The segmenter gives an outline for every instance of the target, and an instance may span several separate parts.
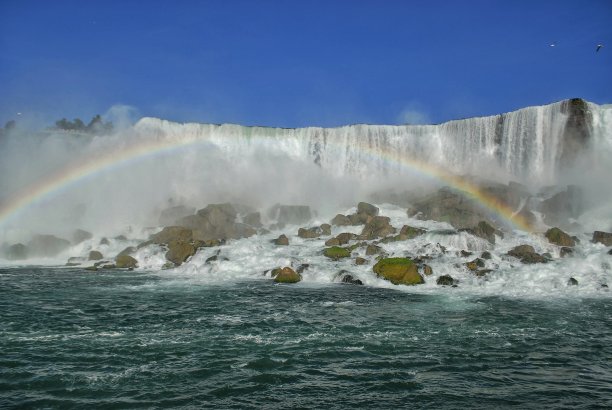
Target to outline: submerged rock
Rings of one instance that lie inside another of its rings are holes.
[[[347,274],[343,276],[341,280],[341,283],[348,284],[359,285],[363,285],[363,282],[360,280],[355,278],[351,275],[349,274]]]
[[[562,258],[573,255],[574,251],[572,248],[568,247],[562,247],[560,250],[560,257]]]
[[[558,228],[554,227],[546,231],[545,236],[549,242],[559,246],[567,247],[571,247],[575,246],[575,242],[573,238],[562,230]]]
[[[417,265],[409,258],[383,258],[374,265],[373,270],[377,275],[377,276],[387,280],[394,284],[415,285],[424,283],[424,280],[418,272]]]

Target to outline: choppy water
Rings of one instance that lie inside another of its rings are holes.
[[[416,294],[392,289],[334,284],[275,285],[266,279],[212,284],[187,280],[167,274],[21,267],[0,269],[0,407],[67,408],[115,407],[306,408],[409,408],[572,407],[612,407],[612,302],[609,297],[591,298],[567,297],[537,299],[507,298],[453,292],[453,288],[441,288],[438,293]]]

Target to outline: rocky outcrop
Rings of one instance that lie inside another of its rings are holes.
[[[118,255],[115,259],[115,267],[118,268],[130,268],[132,269],[137,267],[137,260],[134,258],[128,255]]]
[[[560,229],[555,227],[546,231],[545,236],[550,243],[560,246],[565,247],[571,247],[575,246],[575,240],[569,235]]]
[[[492,244],[495,244],[495,238],[496,234],[503,237],[503,234],[492,226],[492,225],[485,221],[480,221],[476,226],[469,228],[465,228],[461,230],[486,240]]]
[[[389,281],[394,284],[411,285],[415,285],[425,283],[418,271],[417,265],[409,258],[383,258],[376,263],[373,268],[374,273],[379,277]]]
[[[382,216],[374,216],[367,222],[359,236],[360,239],[369,240],[388,236],[394,234],[396,231],[396,229],[390,225],[390,218]]]
[[[328,236],[326,235],[331,235],[331,226],[328,224],[324,224],[318,227],[304,228],[299,228],[298,232],[298,236],[302,238],[308,239],[312,239],[317,238],[323,235]]]
[[[523,263],[528,264],[541,263],[545,263],[549,260],[542,255],[535,252],[535,250],[532,246],[528,245],[518,245],[508,252],[508,255],[518,258]]]
[[[351,225],[351,221],[350,218],[342,214],[338,214],[330,221],[331,225],[338,226],[346,226]]]
[[[285,267],[283,268],[277,268],[272,271],[272,275],[274,278],[274,282],[279,283],[296,283],[302,280],[301,275],[289,267]]]
[[[53,235],[35,235],[28,244],[29,254],[30,256],[51,257],[56,256],[70,247],[70,242],[64,239],[59,238]]]
[[[601,231],[595,231],[593,234],[592,242],[595,243],[600,243],[606,246],[612,246],[612,233],[605,232]]]
[[[198,211],[196,215],[192,215],[182,218],[177,221],[177,225],[192,230],[193,239],[202,241],[216,239],[222,240],[231,239],[238,239],[251,236],[256,234],[256,230],[247,224],[235,222],[237,213],[233,206],[227,202],[220,204],[210,204],[205,208]]]
[[[545,224],[560,226],[564,228],[570,228],[569,218],[577,219],[582,213],[584,208],[584,202],[583,193],[579,186],[569,185],[565,191],[560,192],[541,202],[540,207],[540,211],[543,215]]]
[[[89,261],[96,260],[102,260],[103,258],[103,256],[101,252],[94,250],[93,250],[89,252],[88,259]]]
[[[579,155],[588,147],[592,132],[591,125],[593,122],[593,117],[585,100],[578,98],[572,98],[561,102],[561,111],[568,116],[562,136],[561,152],[559,165],[564,167],[571,166]]]

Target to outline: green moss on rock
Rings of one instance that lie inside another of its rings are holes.
[[[383,258],[374,265],[373,270],[379,277],[388,280],[394,284],[413,285],[425,283],[418,271],[417,266],[410,258]]]
[[[302,276],[289,267],[285,267],[281,269],[275,269],[276,273],[274,280],[277,283],[296,283],[300,281]]]

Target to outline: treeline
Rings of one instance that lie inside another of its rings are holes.
[[[95,115],[92,119],[87,125],[80,119],[76,118],[72,121],[67,120],[66,118],[56,121],[54,129],[65,131],[74,131],[84,133],[90,133],[111,132],[113,129],[113,124],[110,122],[104,122],[100,115]]]

